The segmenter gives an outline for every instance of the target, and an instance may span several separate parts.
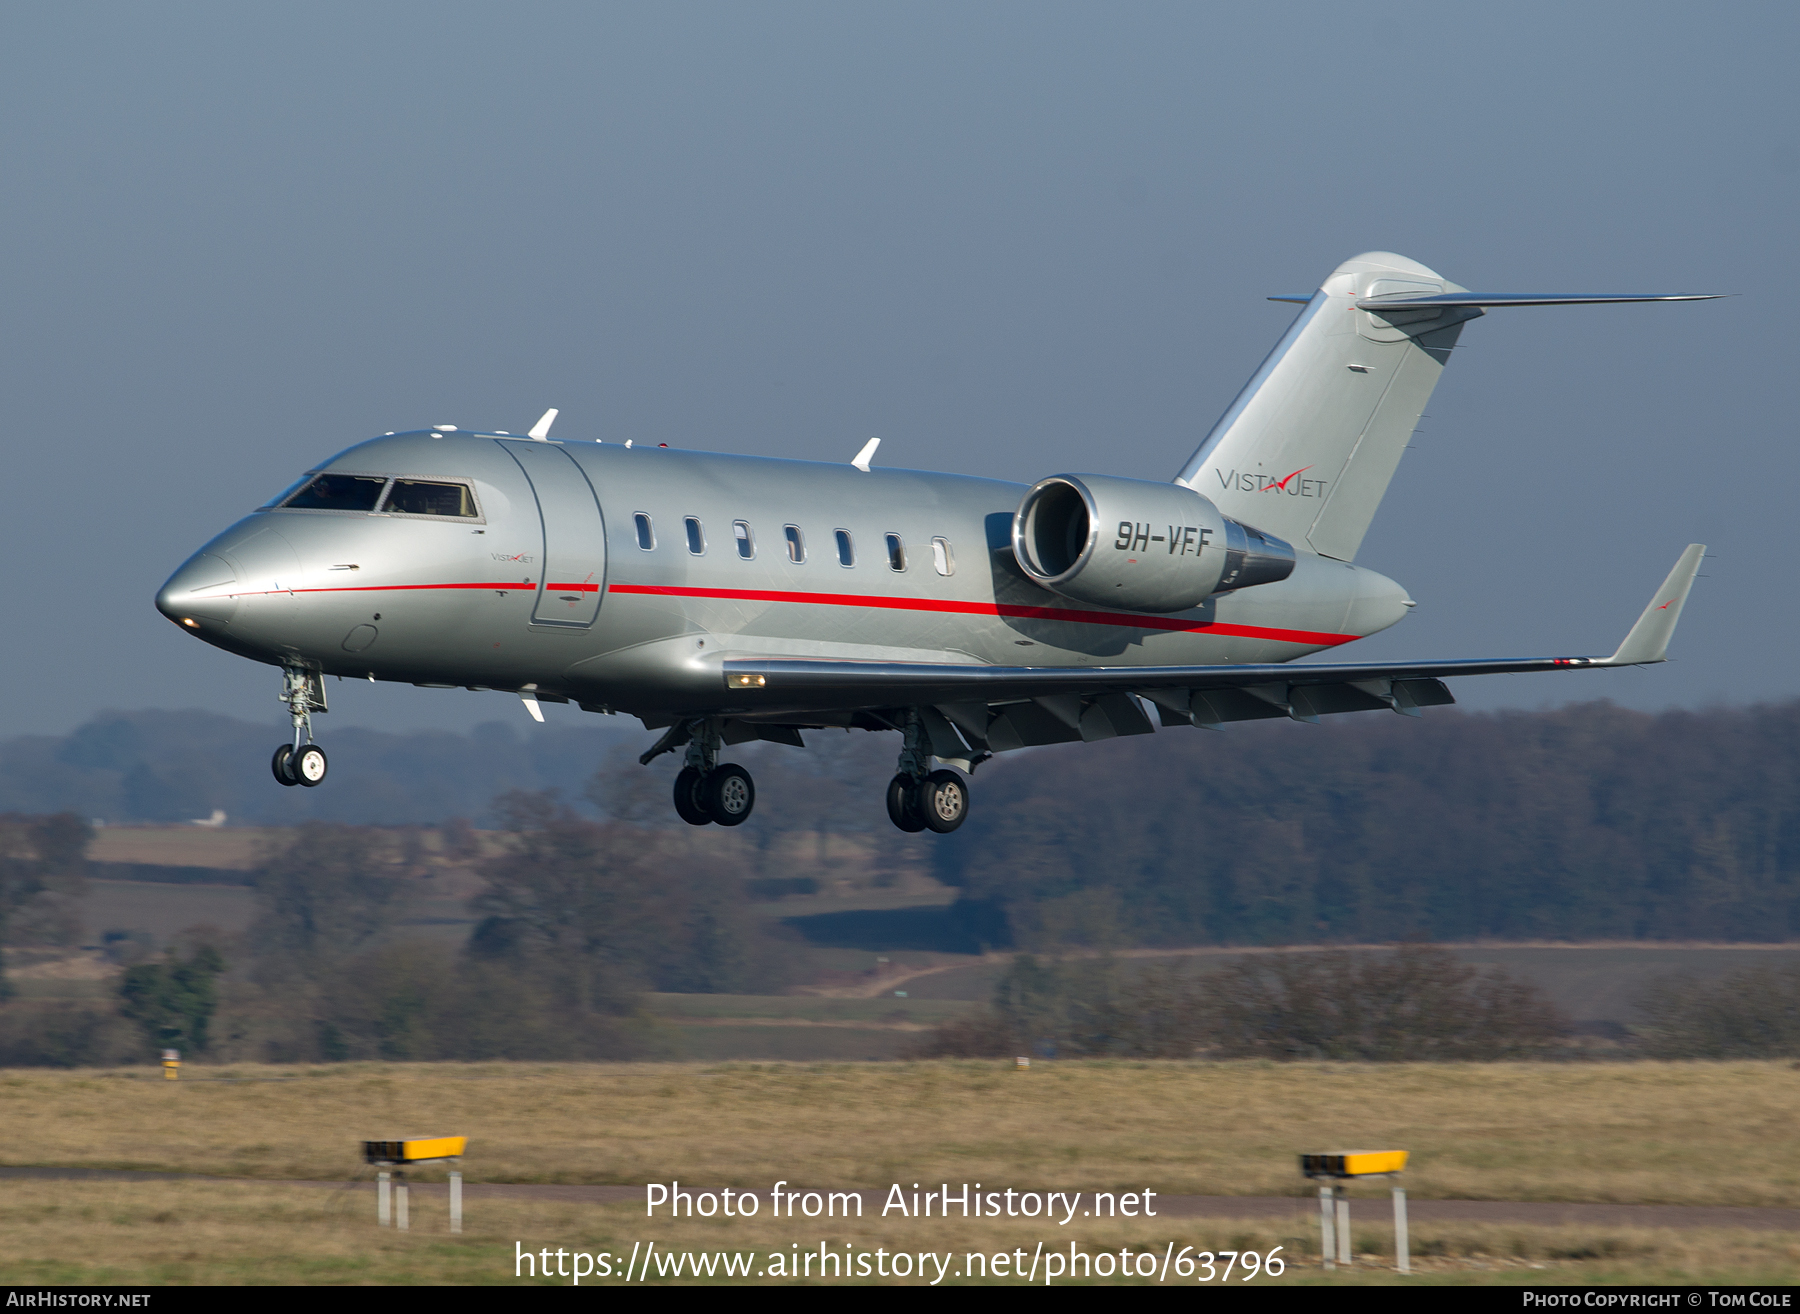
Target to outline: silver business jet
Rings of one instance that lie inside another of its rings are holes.
[[[803,747],[802,731],[828,727],[899,732],[903,740],[886,807],[901,830],[951,832],[967,817],[973,768],[1004,750],[1246,720],[1384,709],[1409,715],[1454,701],[1444,681],[1454,676],[1660,663],[1705,549],[1690,545],[1613,655],[1403,663],[1291,662],[1389,628],[1414,605],[1400,585],[1353,560],[1462,327],[1489,308],[1707,298],[1473,294],[1403,256],[1371,252],[1344,263],[1309,297],[1290,329],[1170,483],[1059,473],[1029,484],[875,467],[876,439],[843,466],[548,437],[554,410],[525,435],[434,426],[352,445],[205,545],[159,591],[157,608],[200,640],[280,669],[293,732],[271,759],[281,785],[318,786],[328,770],[311,719],[327,710],[324,676],[515,692],[539,721],[543,701],[635,716],[661,736],[641,759],[684,751],[673,804],[688,823],[740,825],[754,808],[755,784],[743,766],[719,760],[725,747],[757,739]]]

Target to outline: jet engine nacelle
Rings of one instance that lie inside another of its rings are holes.
[[[1196,607],[1213,593],[1283,580],[1295,569],[1294,550],[1287,542],[1225,517],[1208,499],[1185,486],[1104,476],[1064,474],[1042,479],[1026,493],[1014,517],[1012,538],[1016,559],[1028,576],[1049,590],[1082,603],[1158,613],[1178,612]]]

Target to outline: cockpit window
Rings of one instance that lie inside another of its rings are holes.
[[[312,480],[281,504],[289,509],[316,509],[359,512],[373,512],[387,483],[385,478],[336,474],[322,474]]]
[[[465,484],[436,482],[397,478],[382,509],[387,513],[474,518],[478,515],[470,489]]]

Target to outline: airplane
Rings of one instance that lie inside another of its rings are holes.
[[[683,751],[673,807],[689,824],[741,825],[756,804],[751,773],[721,757],[726,747],[756,740],[804,747],[803,730],[836,728],[899,732],[902,742],[886,808],[901,831],[951,833],[968,817],[973,770],[997,752],[1269,717],[1316,723],[1321,715],[1384,709],[1408,715],[1455,702],[1444,680],[1472,674],[1590,670],[1661,662],[1705,550],[1691,544],[1612,655],[1397,663],[1295,662],[1392,627],[1415,605],[1402,586],[1354,559],[1434,386],[1467,323],[1493,308],[1711,299],[1711,295],[1476,295],[1407,257],[1376,251],[1343,262],[1311,295],[1270,297],[1304,307],[1270,354],[1170,483],[1070,472],[1023,483],[875,466],[876,438],[847,463],[832,464],[549,437],[554,409],[523,435],[438,425],[363,441],[331,458],[196,551],[156,594],[159,611],[205,643],[280,668],[292,733],[270,760],[280,785],[318,786],[328,771],[311,719],[327,710],[324,676],[515,693],[539,722],[545,701],[635,717],[660,736],[640,760]]]

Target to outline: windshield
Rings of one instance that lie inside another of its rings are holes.
[[[470,489],[464,484],[402,479],[396,479],[382,510],[391,513],[475,518],[477,513]]]
[[[471,489],[467,484],[380,476],[328,473],[306,479],[268,505],[291,509],[310,509],[370,513],[379,510],[389,514],[470,518],[480,518]]]
[[[281,505],[291,509],[319,509],[360,512],[373,512],[387,481],[378,477],[325,474],[313,479],[297,493],[287,498]]]

